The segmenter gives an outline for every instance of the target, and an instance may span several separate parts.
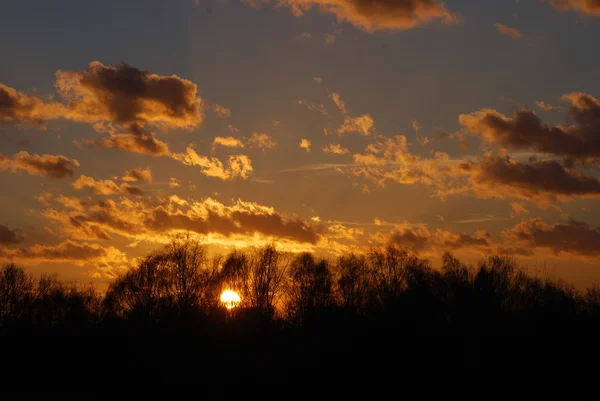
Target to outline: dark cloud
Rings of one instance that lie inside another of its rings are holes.
[[[17,230],[11,230],[4,225],[0,224],[0,245],[9,245],[18,243],[23,241],[23,238]]]
[[[454,250],[466,248],[487,248],[491,245],[490,240],[490,234],[486,232],[477,232],[473,235],[468,233],[454,233],[446,230],[438,229],[432,233],[423,225],[397,227],[390,237],[390,241],[404,247],[418,251],[422,251],[434,248],[442,250]]]
[[[537,248],[546,248],[557,254],[564,252],[595,257],[600,255],[600,227],[594,229],[585,223],[572,220],[565,224],[560,224],[550,225],[546,224],[539,219],[524,220],[514,227],[504,232],[506,239],[532,247]]]
[[[123,63],[112,66],[107,66],[98,61],[93,61],[84,72],[74,71],[56,71],[56,85],[63,98],[68,101],[66,118],[93,123],[105,121],[124,126],[137,125],[156,125],[189,129],[199,126],[202,122],[202,101],[197,95],[197,86],[192,82],[174,75],[163,76],[147,72]]]
[[[519,163],[507,157],[486,157],[479,164],[473,163],[463,163],[458,168],[470,176],[469,187],[477,194],[483,197],[518,197],[531,200],[542,199],[554,199],[562,197],[587,196],[600,196],[600,182],[595,178],[584,176],[572,170],[568,170],[556,161],[539,161],[528,164]]]
[[[482,110],[472,114],[464,114],[459,117],[459,122],[473,133],[484,137],[490,141],[512,149],[534,149],[540,152],[568,157],[577,160],[600,158],[600,102],[592,96],[582,93],[570,93],[561,98],[572,103],[568,114],[572,125],[564,126],[560,125],[550,126],[543,124],[540,118],[531,110],[523,109],[516,112],[512,118],[490,109]]]
[[[62,155],[51,155],[47,154],[41,155],[32,155],[25,151],[21,151],[11,158],[0,154],[0,170],[6,170],[17,171],[22,170],[32,175],[44,176],[56,178],[62,178],[74,175],[75,168],[79,166],[79,162]]]
[[[109,138],[100,140],[84,140],[85,144],[92,148],[109,148],[122,150],[130,152],[155,156],[165,156],[171,154],[167,144],[159,140],[151,133],[139,131],[132,131],[132,133],[122,134],[117,134],[113,135]]]

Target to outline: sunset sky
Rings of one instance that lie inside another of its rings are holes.
[[[418,252],[437,266],[446,249],[473,265],[488,253],[509,254],[533,272],[561,278],[581,289],[600,281],[600,54],[600,2],[593,0],[327,0],[149,0],[143,1],[3,0],[0,13],[0,261],[15,261],[38,273],[57,273],[64,279],[103,284],[179,233],[197,236],[215,252],[274,242],[284,251],[308,251],[331,258],[350,251],[361,252],[393,242]]]

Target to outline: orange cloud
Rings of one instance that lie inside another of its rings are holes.
[[[171,154],[168,145],[164,142],[157,139],[152,133],[136,132],[136,133],[112,135],[110,138],[101,140],[86,140],[83,142],[91,148],[97,148],[116,149],[153,156],[165,156]]]
[[[497,31],[506,36],[508,36],[514,39],[519,39],[525,36],[524,35],[518,30],[509,26],[503,24],[497,23],[494,26],[496,27]]]
[[[341,98],[339,94],[334,92],[333,92],[328,96],[331,98],[338,108],[343,114],[347,114],[347,111],[345,103]]]
[[[145,181],[151,184],[152,180],[152,174],[150,168],[143,169],[141,168],[136,168],[131,170],[127,170],[125,174],[121,179],[122,181],[129,182],[136,182]]]
[[[138,241],[146,240],[163,242],[168,241],[172,234],[183,231],[191,232],[203,237],[208,241],[226,242],[227,238],[237,241],[245,240],[248,246],[254,237],[265,241],[269,239],[311,244],[316,244],[317,234],[312,225],[294,218],[285,217],[272,208],[255,203],[238,200],[228,206],[211,198],[194,201],[187,201],[174,196],[166,198],[143,198],[132,200],[123,198],[118,202],[111,200],[92,202],[83,199],[60,197],[56,199],[56,204],[63,209],[50,208],[43,211],[41,215],[63,223],[65,233],[79,239],[97,239],[111,233],[123,236]]]
[[[400,0],[396,1],[390,0],[273,0],[276,4],[290,6],[295,16],[301,16],[314,7],[318,7],[321,12],[334,14],[339,22],[349,22],[358,28],[368,32],[373,32],[379,30],[405,30],[437,20],[447,23],[455,23],[460,20],[457,15],[449,11],[443,3],[437,0]],[[250,3],[256,8],[269,0],[256,1]]]
[[[600,2],[597,0],[544,0],[547,1],[555,8],[562,11],[569,11],[571,10],[580,11],[587,14],[593,15],[600,16]]]
[[[230,147],[235,147],[244,148],[244,145],[242,141],[231,136],[227,137],[215,137],[213,140],[213,149],[217,147],[217,146]]]
[[[358,117],[354,117],[346,116],[344,122],[341,127],[337,131],[338,135],[350,132],[359,132],[364,135],[368,135],[372,134],[374,125],[374,121],[372,117],[368,114],[364,114]]]
[[[27,172],[28,174],[56,178],[62,178],[74,175],[75,168],[80,165],[78,161],[62,155],[51,155],[47,154],[41,155],[30,154],[25,151],[21,151],[11,158],[0,154],[0,171],[10,170],[14,172],[22,170]]]
[[[299,100],[298,99],[297,104],[306,106],[310,111],[314,111],[318,112],[324,116],[328,117],[330,115],[329,114],[325,109],[323,104],[316,104],[305,99],[303,100]]]
[[[247,155],[230,155],[226,167],[218,158],[214,157],[201,156],[195,151],[194,147],[189,145],[184,153],[176,153],[172,154],[173,158],[187,165],[194,166],[199,166],[202,174],[211,177],[216,177],[225,180],[231,180],[239,177],[243,179],[248,178],[253,171],[251,160]]]
[[[252,147],[256,147],[264,151],[272,149],[276,147],[276,142],[268,134],[264,133],[260,133],[254,132],[248,141],[248,144]]]
[[[311,142],[308,140],[304,138],[302,138],[299,143],[300,148],[304,149],[308,152],[310,152],[311,146]]]
[[[340,144],[328,144],[322,148],[323,152],[327,153],[331,155],[340,155],[349,153],[349,151],[347,148],[343,148]]]
[[[79,190],[87,189],[91,191],[95,194],[102,195],[123,194],[136,195],[140,195],[144,192],[140,188],[124,183],[118,186],[114,181],[108,180],[96,180],[91,177],[81,175],[78,179],[73,182],[74,189]]]
[[[94,270],[103,272],[104,276],[114,277],[116,271],[123,270],[131,266],[130,262],[126,255],[115,247],[110,247],[106,248],[96,244],[90,244],[86,242],[80,243],[69,240],[67,240],[57,245],[51,246],[41,245],[37,244],[26,248],[11,249],[7,248],[0,248],[0,257],[7,258],[13,260],[41,262],[69,262],[81,266],[89,265]]]
[[[42,128],[45,120],[56,118],[64,113],[64,106],[57,103],[45,103],[39,98],[35,96],[31,96],[16,90],[0,83],[0,121],[6,121],[14,123],[28,123]]]

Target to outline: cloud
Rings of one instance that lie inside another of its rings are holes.
[[[313,37],[313,35],[308,32],[303,32],[299,34],[295,37],[298,39],[311,40]]]
[[[249,177],[253,170],[250,157],[243,155],[230,155],[226,166],[218,158],[214,157],[201,156],[197,153],[192,145],[189,145],[184,153],[173,153],[172,157],[186,165],[195,166],[199,166],[202,174],[211,177],[216,177],[225,180],[231,180],[239,177],[245,179]]]
[[[564,200],[576,197],[594,197],[600,195],[600,182],[595,178],[584,176],[575,171],[566,169],[556,161],[539,161],[527,164],[519,163],[508,157],[491,157],[484,157],[480,163],[465,162],[459,166],[459,170],[469,175],[468,188],[481,197],[486,198],[492,197],[513,198],[542,201]]]
[[[272,239],[302,243],[313,244],[317,243],[317,233],[312,225],[297,219],[284,216],[272,208],[255,203],[238,200],[228,206],[211,198],[185,201],[177,197],[132,200],[123,198],[118,202],[110,200],[95,202],[74,198],[61,197],[57,203],[64,207],[58,210],[50,208],[43,211],[44,216],[63,223],[65,233],[79,239],[97,239],[96,232],[113,233],[137,241],[166,242],[173,233],[186,231],[198,234],[210,242],[242,241],[246,245],[251,245],[255,239]]]
[[[557,111],[561,109],[560,107],[554,106],[550,104],[546,103],[542,101],[535,101],[536,105],[541,109],[547,111]]]
[[[43,192],[38,196],[36,198],[37,200],[44,205],[48,207],[53,199],[54,196],[51,193],[47,192]]]
[[[529,213],[529,212],[523,204],[518,202],[511,202],[510,205],[512,210],[514,214],[518,215],[521,214],[525,214]]]
[[[23,241],[23,237],[18,230],[11,230],[5,226],[0,223],[0,245],[4,246],[16,244]]]
[[[174,188],[176,188],[180,186],[180,185],[175,177],[171,177],[169,181],[169,187]]]
[[[328,144],[322,148],[323,151],[331,155],[340,155],[349,153],[349,151],[347,148],[343,148],[340,144]]]
[[[399,225],[388,235],[377,233],[372,237],[378,242],[383,243],[391,242],[399,245],[405,248],[421,252],[426,251],[454,251],[460,249],[475,249],[483,252],[489,249],[492,245],[490,238],[490,234],[484,231],[478,231],[473,234],[465,233],[453,233],[449,231],[441,229],[437,229],[433,232],[424,224],[413,224],[406,222]]]
[[[330,99],[331,98],[338,108],[343,114],[347,114],[347,110],[344,101],[343,101],[338,93],[333,92],[329,94]]]
[[[252,147],[256,147],[264,151],[272,149],[276,147],[276,142],[268,134],[264,133],[260,133],[254,132],[248,141],[248,144]]]
[[[300,148],[304,149],[308,152],[310,152],[311,148],[311,143],[308,139],[302,138],[299,143]]]
[[[588,14],[593,15],[600,16],[600,2],[597,0],[545,0],[548,2],[555,8],[561,11],[572,11],[570,10],[579,11]]]
[[[508,117],[492,109],[484,109],[471,114],[461,114],[458,121],[472,133],[483,137],[489,141],[513,149],[534,149],[540,152],[558,155],[571,158],[575,160],[596,159],[600,157],[600,102],[593,96],[582,93],[570,93],[561,98],[571,103],[569,114],[572,124],[568,126],[557,125],[552,127],[544,124],[533,111],[525,109],[516,111],[513,117]]]
[[[212,105],[212,110],[218,117],[222,118],[226,118],[230,117],[231,113],[231,110],[227,108],[221,106],[217,104]]]
[[[11,249],[7,248],[0,248],[0,257],[11,259],[32,261],[37,262],[69,262],[81,266],[89,265],[94,270],[108,277],[115,277],[117,271],[122,270],[131,266],[130,261],[124,253],[112,246],[107,248],[97,244],[91,244],[86,242],[80,243],[71,240],[67,240],[57,245],[51,246],[37,244],[26,248]]]
[[[553,225],[549,225],[543,222],[539,219],[525,219],[520,223],[502,233],[506,240],[534,248],[544,248],[548,249],[557,255],[563,253],[574,254],[584,256],[595,257],[600,256],[600,228],[593,228],[585,223],[572,220],[566,223],[561,223]]]
[[[231,132],[240,132],[240,130],[232,125],[230,124],[229,123],[228,128]]]
[[[325,33],[324,36],[324,43],[327,47],[328,46],[335,44],[337,40],[337,38],[334,34],[330,33]]]
[[[95,180],[94,178],[83,175],[81,175],[78,179],[73,182],[74,189],[79,190],[87,189],[95,194],[100,195],[125,194],[130,195],[140,195],[144,193],[140,188],[124,183],[120,185],[117,184],[113,181],[109,180]]]
[[[131,170],[127,170],[125,174],[121,179],[122,181],[129,182],[136,182],[145,181],[151,184],[152,180],[152,175],[151,171],[149,167],[144,169],[140,168],[136,168]]]
[[[519,39],[525,36],[524,35],[518,30],[509,26],[503,24],[497,23],[494,26],[496,27],[497,31],[506,36],[510,37],[514,39]]]
[[[354,117],[346,116],[344,122],[341,127],[337,131],[338,135],[350,132],[359,132],[365,135],[371,135],[374,125],[374,121],[372,117],[368,114],[364,114],[358,117]]]
[[[212,145],[214,150],[217,146],[220,146],[232,148],[238,147],[240,148],[244,148],[244,145],[242,141],[231,136],[227,137],[214,137]]]
[[[371,32],[382,30],[406,30],[438,20],[447,23],[455,23],[459,21],[459,16],[449,11],[443,3],[437,0],[273,0],[278,5],[285,5],[291,7],[293,14],[297,16],[302,16],[312,8],[317,7],[321,12],[334,14],[339,22],[347,22],[364,31]],[[269,0],[245,2],[256,8],[263,3],[269,3]]]
[[[321,77],[314,77],[313,79],[317,84],[321,84],[323,80]]]
[[[135,153],[143,154],[153,156],[165,156],[171,154],[167,144],[157,139],[154,134],[135,127],[126,134],[113,134],[110,138],[99,140],[86,140],[83,142],[91,148],[98,148],[117,149]]]
[[[329,116],[329,114],[325,109],[323,104],[317,104],[309,101],[305,99],[306,100],[299,100],[298,99],[297,104],[301,105],[305,105],[310,111],[314,111],[318,112],[324,116]]]
[[[123,63],[112,66],[107,66],[98,61],[93,61],[85,71],[56,71],[56,86],[59,92],[68,103],[68,112],[64,117],[74,120],[92,123],[105,121],[124,126],[137,125],[141,126],[152,125],[168,128],[176,128],[189,129],[197,127],[202,123],[202,100],[197,95],[197,86],[192,82],[174,75],[163,76],[147,72]]]
[[[45,121],[51,119],[57,118],[64,113],[64,107],[57,103],[45,103],[38,97],[25,94],[0,83],[0,121],[5,121],[18,124],[23,123],[31,124],[39,127],[43,127]]]
[[[0,171],[10,170],[14,172],[21,170],[26,171],[28,174],[56,178],[63,178],[69,176],[74,176],[75,168],[80,165],[78,161],[62,155],[51,155],[47,154],[41,155],[30,154],[25,151],[21,151],[11,158],[0,154]]]
[[[334,223],[327,227],[327,237],[333,239],[344,239],[352,241],[357,241],[358,238],[364,235],[364,228],[354,228],[348,227],[343,224],[338,223]]]

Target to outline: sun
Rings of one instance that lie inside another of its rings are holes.
[[[230,290],[224,290],[220,296],[220,300],[224,305],[227,309],[231,309],[237,306],[241,301],[239,294],[234,291]]]

